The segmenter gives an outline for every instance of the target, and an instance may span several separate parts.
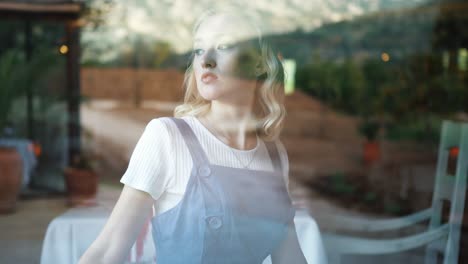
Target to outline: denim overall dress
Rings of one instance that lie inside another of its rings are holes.
[[[174,207],[152,218],[153,236],[156,252],[156,264],[211,264],[215,263],[250,264],[259,264],[279,246],[281,242],[286,236],[288,226],[293,220],[295,212],[287,192],[282,173],[279,155],[274,142],[265,142],[274,167],[274,171],[255,170],[236,168],[210,164],[208,159],[198,140],[190,127],[183,119],[170,118],[175,122],[183,137],[193,160],[193,168],[182,200]]]

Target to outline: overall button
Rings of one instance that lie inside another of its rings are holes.
[[[215,216],[208,218],[208,224],[211,228],[215,229],[219,229],[222,225],[222,221],[220,217]]]
[[[201,166],[200,168],[199,166],[198,172],[200,176],[207,177],[211,174],[211,171],[209,167],[207,166]]]

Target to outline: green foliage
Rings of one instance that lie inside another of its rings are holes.
[[[0,57],[0,134],[6,124],[8,115],[13,102],[14,98],[21,94],[21,88],[25,87],[22,85],[17,85],[23,80],[17,72],[16,66],[20,63],[21,59],[17,51],[9,51]]]
[[[391,12],[378,12],[350,20],[327,24],[311,32],[294,32],[288,35],[282,35],[280,40],[272,39],[283,52],[284,57],[297,59],[298,67],[296,82],[298,87],[330,106],[336,111],[341,111],[367,119],[377,119],[387,124],[400,127],[392,132],[391,138],[411,138],[419,140],[425,132],[431,134],[427,139],[433,138],[433,131],[425,129],[431,125],[428,119],[435,118],[449,118],[454,114],[460,112],[468,112],[468,71],[458,69],[459,49],[467,47],[468,35],[462,28],[466,28],[467,22],[462,9],[444,9],[436,3],[428,3],[431,8],[419,7],[404,9],[397,9]],[[389,55],[389,61],[383,62],[380,55],[384,52]],[[449,59],[444,67],[443,52]],[[442,11],[437,14],[431,13],[432,8]],[[421,125],[418,129],[413,128],[415,122]]]
[[[372,141],[376,139],[380,126],[380,125],[378,122],[369,120],[370,119],[365,119],[364,121],[359,124],[358,128],[359,132],[363,135],[370,141]]]
[[[95,170],[95,163],[93,160],[93,158],[84,153],[81,153],[74,156],[71,161],[70,167],[78,169],[93,171]]]
[[[412,120],[402,121],[398,123],[391,123],[386,126],[386,137],[391,140],[415,140],[431,142],[437,142],[440,136],[440,127],[443,119],[435,116],[430,116],[429,118]]]
[[[393,215],[404,215],[410,213],[410,210],[408,201],[395,195],[389,195],[377,190],[370,185],[365,175],[359,173],[357,174],[345,173],[341,171],[336,171],[334,173],[315,178],[311,186],[322,195],[339,202],[344,208],[353,208],[362,211],[366,211],[376,213],[381,213]]]
[[[84,0],[84,9],[82,13],[82,18],[86,20],[89,27],[96,28],[102,26],[106,24],[106,15],[110,13],[115,7],[116,1],[114,0]]]
[[[384,211],[389,214],[394,215],[400,215],[404,209],[403,208],[398,202],[394,201],[391,201],[384,204]]]
[[[377,99],[380,95],[379,87],[385,83],[389,75],[382,66],[378,67],[376,61],[369,61],[362,66],[357,64],[351,60],[347,60],[342,63],[336,63],[328,61],[324,62],[318,60],[314,63],[310,64],[298,69],[297,78],[297,83],[299,87],[308,93],[320,99],[326,103],[339,110],[352,114],[360,114],[366,116],[370,116],[379,111],[380,103]]]
[[[154,67],[159,68],[169,57],[173,53],[172,48],[170,44],[166,42],[158,42],[154,44]]]
[[[340,66],[341,73],[337,77],[339,81],[340,87],[337,91],[339,96],[336,101],[336,105],[340,105],[340,108],[347,112],[354,113],[358,113],[362,102],[363,95],[366,91],[366,81],[364,73],[361,68],[357,65],[351,60],[347,60]]]
[[[331,176],[331,187],[334,192],[338,194],[350,195],[354,193],[356,190],[356,186],[353,185],[347,182],[346,179],[345,174],[342,172],[337,172]]]
[[[442,68],[441,63],[442,55],[436,53],[412,55],[398,63],[386,63],[382,61],[369,59],[358,63],[348,60],[340,63],[316,59],[315,62],[298,69],[297,82],[299,88],[314,96],[335,109],[350,114],[361,116],[364,120],[357,129],[369,139],[375,138],[379,126],[370,120],[378,120],[388,124],[393,130],[389,131],[391,139],[403,138],[420,140],[431,139],[437,140],[437,132],[432,130],[431,119],[446,118],[457,112],[468,112],[468,80],[465,73],[450,71]]]
[[[371,191],[367,191],[369,192],[366,192],[363,198],[363,200],[364,202],[369,204],[374,203],[377,201],[378,197],[376,193]]]
[[[357,113],[361,102],[361,96],[365,88],[365,80],[362,70],[349,60],[340,64],[327,61],[322,61],[318,60],[314,63],[298,69],[297,76],[297,85],[308,93],[320,99],[338,109],[346,112]]]
[[[32,88],[48,69],[56,63],[56,55],[50,52],[46,51],[37,52],[37,55],[33,57],[30,61],[26,61],[24,54],[14,48],[3,53],[0,57],[0,131],[3,131],[4,127],[9,120],[10,111],[14,101],[21,96],[25,95],[28,87]]]
[[[76,154],[72,157],[70,167],[78,169],[88,170],[91,171],[95,171],[98,165],[99,157],[94,151],[95,143],[92,131],[82,128],[81,132],[82,138],[82,147],[81,152]]]

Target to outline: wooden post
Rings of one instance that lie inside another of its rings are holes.
[[[79,63],[80,55],[80,29],[76,19],[66,22],[66,32],[68,49],[67,58],[67,67],[66,74],[67,78],[66,82],[67,86],[68,121],[68,164],[71,164],[72,158],[81,153],[80,118],[80,67]]]
[[[27,107],[26,105],[27,113],[27,137],[31,140],[35,140],[34,127],[34,114],[33,103],[34,97],[32,85],[34,85],[28,80],[26,92],[27,100]],[[31,21],[26,19],[25,24],[25,49],[26,59],[27,63],[30,63],[32,56],[33,51],[32,34]]]

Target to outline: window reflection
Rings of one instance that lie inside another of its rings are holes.
[[[355,217],[350,226],[373,220],[407,216],[432,206],[444,121],[468,123],[468,18],[468,4],[462,0],[415,1],[273,1],[266,4],[247,3],[246,7],[257,13],[266,33],[263,37],[272,45],[284,67],[287,116],[281,139],[287,150],[290,163],[290,192],[297,206],[309,211],[323,235],[335,233],[360,237],[364,232],[351,233],[332,225],[340,216]],[[172,115],[175,107],[183,101],[182,85],[187,64],[201,49],[190,41],[190,25],[207,6],[167,1],[99,1],[90,1],[81,26],[80,80],[81,106],[80,125],[82,150],[90,157],[100,176],[100,182],[120,188],[118,181],[125,170],[141,128],[153,118]],[[71,95],[67,89],[66,57],[73,51],[67,39],[64,27],[43,21],[27,25],[28,17],[7,19],[6,12],[0,8],[0,52],[0,59],[13,50],[17,51],[23,64],[51,52],[56,61],[35,65],[37,71],[50,66],[50,71],[44,72],[29,85],[33,90],[19,92],[15,98],[0,134],[4,138],[18,137],[30,139],[41,151],[36,168],[32,171],[30,188],[53,194],[66,193],[63,171],[68,164],[69,146],[74,144],[68,133],[70,117],[67,103]],[[351,255],[342,259],[342,263],[384,262],[423,263],[426,257],[425,245],[409,251],[369,256]],[[460,232],[458,263],[468,262],[468,255],[462,249],[467,247],[468,231],[466,211],[459,211],[463,216]],[[462,146],[449,145],[447,155],[447,172],[456,176],[459,157],[463,154]],[[426,230],[430,220],[418,226],[376,235],[380,238],[402,237]],[[247,35],[241,40],[228,40],[218,43],[221,50],[252,41]],[[441,219],[449,221],[450,203],[443,202]],[[113,120],[123,129],[106,130]],[[251,81],[246,74],[239,74],[247,84]],[[7,64],[0,64],[0,70],[4,70]],[[23,76],[35,75],[33,70]],[[15,68],[20,73],[22,63]]]

